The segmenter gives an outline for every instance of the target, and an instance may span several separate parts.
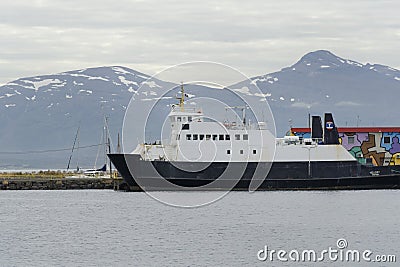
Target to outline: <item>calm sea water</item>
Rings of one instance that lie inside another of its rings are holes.
[[[301,192],[233,192],[215,203],[201,208],[188,209],[171,207],[157,202],[144,193],[127,193],[123,192],[86,190],[82,191],[0,191],[0,266],[222,266],[327,266],[365,266],[366,263],[286,263],[257,260],[257,252],[266,245],[272,249],[296,250],[312,249],[320,251],[329,247],[336,247],[336,239],[345,238],[350,249],[368,249],[381,254],[397,254],[397,263],[373,264],[367,266],[396,266],[400,260],[400,191],[383,190],[379,191]],[[207,192],[190,193],[192,198],[203,197]]]

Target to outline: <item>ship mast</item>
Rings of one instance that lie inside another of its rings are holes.
[[[182,111],[183,113],[184,109],[184,105],[185,95],[184,90],[183,83],[181,83],[181,88],[180,93],[181,91],[181,96],[176,98],[179,100],[179,103],[180,111]]]

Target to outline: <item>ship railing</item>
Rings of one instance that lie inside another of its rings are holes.
[[[246,126],[241,123],[226,121],[224,121],[223,124],[225,128],[232,130],[245,130],[246,128]]]
[[[198,108],[192,107],[187,107],[173,106],[172,109],[172,111],[177,112],[195,113],[200,113],[198,114],[202,113],[202,110]]]
[[[323,144],[323,139],[321,138],[306,138],[294,136],[287,136],[283,138],[277,138],[276,141],[278,145],[298,144],[300,144],[311,145],[308,143],[317,144]]]
[[[160,140],[158,140],[151,142],[146,142],[142,144],[147,147],[156,146],[161,146],[165,143],[164,142]]]

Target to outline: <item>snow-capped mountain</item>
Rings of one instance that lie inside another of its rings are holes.
[[[117,66],[93,68],[66,72],[57,74],[17,79],[0,87],[0,144],[0,166],[37,166],[42,168],[47,167],[66,167],[70,151],[49,153],[9,154],[4,152],[48,150],[71,147],[79,126],[79,142],[81,146],[101,143],[104,124],[104,116],[108,117],[110,133],[115,143],[117,134],[120,130],[126,108],[134,92],[144,83],[148,80],[149,76],[127,68]],[[74,152],[74,161],[78,156],[80,163],[87,166],[94,163],[97,152],[97,147]],[[102,160],[97,162],[102,165]]]
[[[400,122],[396,108],[400,94],[400,70],[377,64],[362,64],[352,60],[343,59],[324,49],[307,54],[294,64],[277,72],[255,77],[251,79],[265,94],[274,114],[278,132],[282,134],[284,130],[289,128],[289,124],[299,127],[307,127],[307,115],[309,111],[313,114],[322,114],[326,112],[333,112],[335,119],[340,126],[354,126],[358,125],[371,126],[399,126]],[[235,86],[244,86],[245,82]]]
[[[108,116],[110,134],[115,149],[117,132],[121,132],[122,123],[126,109],[131,98],[141,85],[146,85],[148,89],[140,93],[145,95],[145,100],[157,100],[160,96],[157,90],[158,86],[171,86],[171,83],[155,79],[147,85],[150,76],[125,67],[113,66],[70,71],[52,75],[46,75],[19,79],[0,86],[0,167],[18,168],[25,167],[50,168],[61,168],[66,166],[71,151],[20,154],[4,152],[47,150],[71,147],[79,126],[79,142],[81,146],[96,144],[101,142],[104,120],[104,116]],[[313,114],[334,113],[335,120],[339,126],[352,125],[399,126],[400,122],[397,115],[396,108],[400,94],[400,71],[386,66],[375,64],[362,64],[355,61],[341,58],[328,51],[321,50],[307,54],[294,64],[277,72],[251,78],[251,82],[259,87],[266,97],[274,114],[278,135],[283,135],[289,128],[290,124],[300,127],[307,126],[307,115],[309,111]],[[81,149],[73,159],[73,163],[79,160],[81,166],[92,167],[99,147]],[[196,96],[209,96],[213,89],[205,87],[201,90],[188,86],[185,91],[190,94],[196,91]],[[176,102],[174,92],[163,100],[163,112],[168,112],[170,103]],[[249,85],[249,80],[230,86],[240,93],[241,89]],[[225,100],[231,97],[219,89],[214,96]],[[97,165],[101,165],[102,161],[98,159]]]

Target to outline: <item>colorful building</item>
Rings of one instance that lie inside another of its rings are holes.
[[[338,128],[340,143],[357,159],[362,163],[370,162],[375,165],[379,166],[396,165],[400,165],[400,127],[341,127],[343,128]],[[291,128],[291,134],[305,138],[310,138],[311,133],[310,128]]]

